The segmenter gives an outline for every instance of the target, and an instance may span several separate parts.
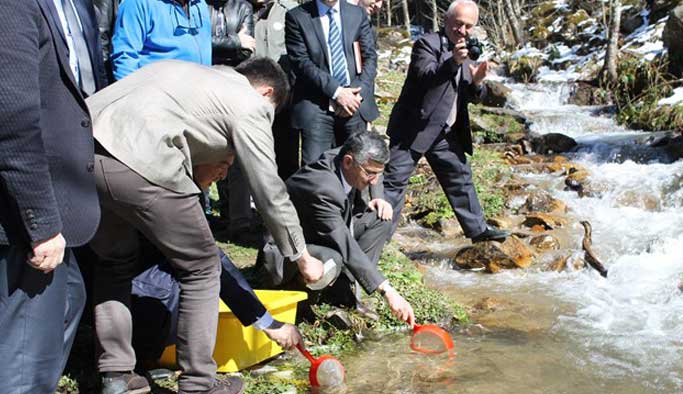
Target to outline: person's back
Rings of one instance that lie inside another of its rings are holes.
[[[192,165],[222,161],[232,149],[229,133],[239,128],[239,123],[254,120],[260,122],[272,121],[273,107],[253,89],[246,78],[230,68],[220,66],[212,68],[188,62],[169,60],[151,64],[86,100],[93,116],[94,133],[96,140],[111,154],[152,182],[180,192],[199,192],[190,176]],[[196,92],[202,92],[201,98]]]

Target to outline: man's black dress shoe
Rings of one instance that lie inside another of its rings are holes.
[[[472,243],[475,243],[487,241],[504,241],[507,237],[511,235],[510,231],[498,229],[491,227],[487,226],[486,230],[480,234],[476,236],[471,238]]]

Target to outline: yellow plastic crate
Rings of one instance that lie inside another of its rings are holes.
[[[283,349],[270,339],[262,332],[252,327],[243,327],[231,310],[220,300],[218,330],[216,344],[213,356],[217,364],[219,372],[236,372],[282,353]],[[282,322],[294,323],[296,317],[297,303],[307,298],[306,292],[290,291],[254,290],[257,296],[274,318]],[[171,368],[176,365],[176,355],[175,346],[168,346],[162,355],[160,361],[162,366]]]

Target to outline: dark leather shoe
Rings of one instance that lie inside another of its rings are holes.
[[[141,376],[131,372],[132,373],[126,373],[116,374],[108,373],[103,376],[101,380],[102,389],[101,390],[101,394],[144,394],[152,392],[150,386],[147,380]]]
[[[504,241],[507,237],[511,235],[511,232],[507,230],[502,230],[487,226],[486,230],[480,234],[476,236],[471,238],[472,243],[484,242],[485,241]]]

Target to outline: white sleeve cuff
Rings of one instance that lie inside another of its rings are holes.
[[[267,311],[266,311],[263,316],[260,317],[257,321],[252,324],[253,327],[261,331],[269,327],[270,327],[274,320],[271,314]]]

